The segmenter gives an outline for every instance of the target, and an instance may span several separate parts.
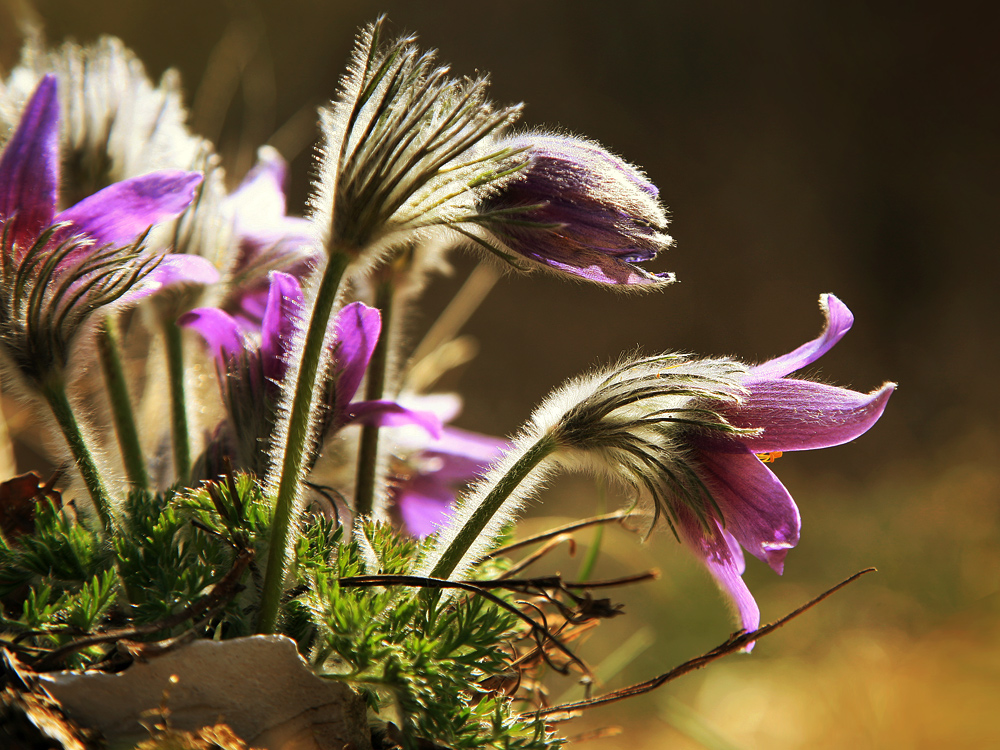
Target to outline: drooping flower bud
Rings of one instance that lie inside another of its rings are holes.
[[[635,264],[651,260],[673,243],[665,231],[668,220],[659,199],[657,189],[640,171],[592,141],[570,136],[527,134],[504,139],[497,145],[526,154],[529,163],[480,203],[480,222],[490,233],[484,240],[497,242],[502,253],[587,281],[623,288],[641,286],[657,288],[675,280],[671,273],[653,274]]]

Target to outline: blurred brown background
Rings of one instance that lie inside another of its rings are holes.
[[[899,748],[1000,746],[994,714],[1000,695],[1000,494],[998,257],[994,224],[998,206],[997,19],[993,4],[962,2],[945,5],[857,2],[476,2],[175,0],[168,2],[93,0],[4,0],[0,12],[0,64],[7,70],[17,59],[18,20],[34,17],[52,42],[116,34],[139,54],[154,77],[171,65],[183,73],[195,128],[218,141],[234,178],[248,167],[257,144],[269,139],[292,160],[291,206],[298,211],[307,195],[315,107],[334,94],[357,27],[385,11],[398,29],[414,31],[460,74],[489,70],[498,102],[526,101],[525,123],[589,135],[647,171],[672,213],[676,246],[653,270],[675,270],[681,282],[657,296],[623,297],[543,276],[503,279],[467,327],[482,343],[482,354],[463,374],[466,428],[502,433],[512,432],[547,391],[567,377],[638,346],[648,351],[672,348],[761,360],[787,351],[818,333],[817,295],[834,291],[856,314],[855,329],[811,373],[867,391],[890,379],[901,384],[884,418],[870,434],[849,447],[783,457],[775,467],[803,509],[803,537],[780,580],[752,559],[746,576],[769,621],[862,566],[881,570],[764,642],[751,657],[733,657],[628,705],[595,711],[566,731],[621,724],[626,733],[585,745],[596,748]],[[644,679],[723,640],[731,626],[709,581],[665,533],[640,546],[624,532],[609,533],[603,575],[659,565],[663,579],[624,596],[631,614],[603,627],[587,647],[592,660],[628,663],[609,685]],[[577,516],[594,512],[597,492],[586,478],[561,480],[529,526],[552,525],[542,514]],[[432,286],[428,310],[440,309],[458,283],[454,279]],[[561,557],[550,564],[570,574],[578,563]],[[467,255],[456,260],[461,279],[473,263]]]

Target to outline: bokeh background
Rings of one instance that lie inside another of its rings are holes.
[[[990,748],[1000,746],[1000,432],[997,217],[1000,167],[996,12],[989,3],[741,2],[456,1],[264,0],[89,0],[0,0],[0,67],[16,63],[21,23],[38,22],[51,42],[116,34],[138,53],[154,77],[175,66],[186,84],[193,128],[217,141],[234,180],[250,166],[257,145],[269,140],[292,161],[291,206],[301,207],[307,195],[316,107],[333,95],[357,27],[385,11],[398,30],[414,31],[459,73],[490,72],[496,101],[526,101],[525,123],[589,135],[645,169],[671,210],[675,246],[653,269],[675,271],[681,281],[660,295],[623,297],[543,276],[504,278],[465,328],[482,346],[458,383],[468,400],[460,425],[485,432],[511,433],[547,391],[566,378],[632,349],[682,349],[758,361],[787,351],[818,333],[817,295],[835,292],[856,312],[855,329],[810,372],[829,381],[869,391],[889,379],[901,385],[875,430],[848,447],[782,457],[774,467],[800,503],[804,521],[802,543],[789,556],[782,579],[752,559],[746,577],[769,621],[864,566],[880,569],[759,644],[753,655],[732,657],[629,703],[596,710],[565,728],[569,735],[620,725],[623,733],[586,742],[592,748]],[[656,533],[644,544],[621,529],[606,534],[599,576],[658,567],[661,580],[621,594],[629,615],[601,626],[583,653],[606,670],[609,688],[648,678],[724,640],[733,625],[709,579],[667,533]],[[598,491],[588,479],[558,480],[524,525],[530,531],[598,510]],[[460,255],[454,278],[434,283],[413,335],[428,325],[475,263]],[[583,534],[576,558],[556,553],[544,565],[572,575],[591,535]]]

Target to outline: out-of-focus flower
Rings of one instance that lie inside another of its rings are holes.
[[[624,288],[639,286],[660,287],[675,280],[671,273],[653,274],[635,264],[651,260],[673,242],[665,232],[668,221],[658,197],[658,189],[638,170],[594,142],[569,136],[526,134],[503,139],[498,145],[528,155],[528,164],[480,203],[480,223],[490,231],[484,241],[495,240],[502,252],[554,271],[587,281]]]
[[[510,447],[508,441],[452,427],[445,424],[456,417],[461,407],[460,397],[452,394],[433,394],[424,396],[412,396],[403,400],[407,405],[434,413],[445,425],[436,439],[425,431],[411,428],[395,430],[391,436],[393,457],[390,479],[391,505],[405,529],[418,538],[423,538],[445,525],[453,509],[456,497],[467,485],[485,472],[486,468]]]
[[[100,308],[136,300],[172,283],[213,281],[218,275],[201,259],[177,254],[165,260],[141,252],[145,232],[156,223],[174,217],[189,205],[202,178],[197,172],[159,171],[113,184],[58,213],[60,175],[59,128],[60,119],[56,76],[43,77],[0,156],[0,243],[3,292],[0,296],[0,333],[6,351],[28,377],[40,378],[53,365],[65,365],[73,339],[87,319]]]
[[[0,84],[0,132],[15,127],[24,106],[45,75],[54,73],[60,83],[60,104],[64,114],[60,137],[67,202],[75,202],[113,183],[160,169],[200,169],[211,146],[204,139],[191,133],[186,124],[188,115],[183,103],[177,71],[167,70],[157,85],[150,81],[140,60],[116,38],[104,37],[85,47],[70,41],[48,51],[38,36],[30,36],[23,49],[21,61]]]
[[[311,222],[303,218],[286,215],[285,183],[287,178],[287,164],[275,149],[265,146],[258,150],[258,160],[239,186],[225,201],[225,209],[231,216],[233,237],[236,248],[226,275],[228,291],[223,307],[251,327],[260,326],[268,296],[268,273],[279,270],[302,279],[319,258]]]
[[[199,332],[213,353],[231,427],[231,434],[217,434],[218,439],[235,444],[237,464],[262,476],[267,467],[267,450],[276,421],[282,386],[288,367],[288,356],[301,323],[303,295],[298,281],[290,275],[272,271],[260,331],[249,329],[235,317],[217,308],[198,308],[182,315],[177,323]],[[380,332],[381,320],[377,310],[356,301],[344,307],[335,317],[330,347],[330,374],[320,417],[320,435],[332,434],[352,422],[385,425],[417,424],[436,436],[440,434],[440,424],[433,414],[413,411],[391,401],[353,401],[369,363]]]

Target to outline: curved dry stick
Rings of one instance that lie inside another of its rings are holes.
[[[741,649],[778,629],[865,574],[876,571],[876,568],[868,568],[854,574],[787,615],[769,624],[760,627],[753,631],[736,633],[723,643],[707,652],[690,660],[655,678],[594,698],[523,713],[517,718],[525,719],[573,712],[619,701],[652,691],[666,683],[705,666],[718,659]]]
[[[593,517],[579,521],[570,523],[543,533],[512,543],[496,549],[476,560],[474,564],[505,555],[514,550],[567,533],[594,525],[619,521],[629,516],[628,510],[620,510],[611,513]]]

